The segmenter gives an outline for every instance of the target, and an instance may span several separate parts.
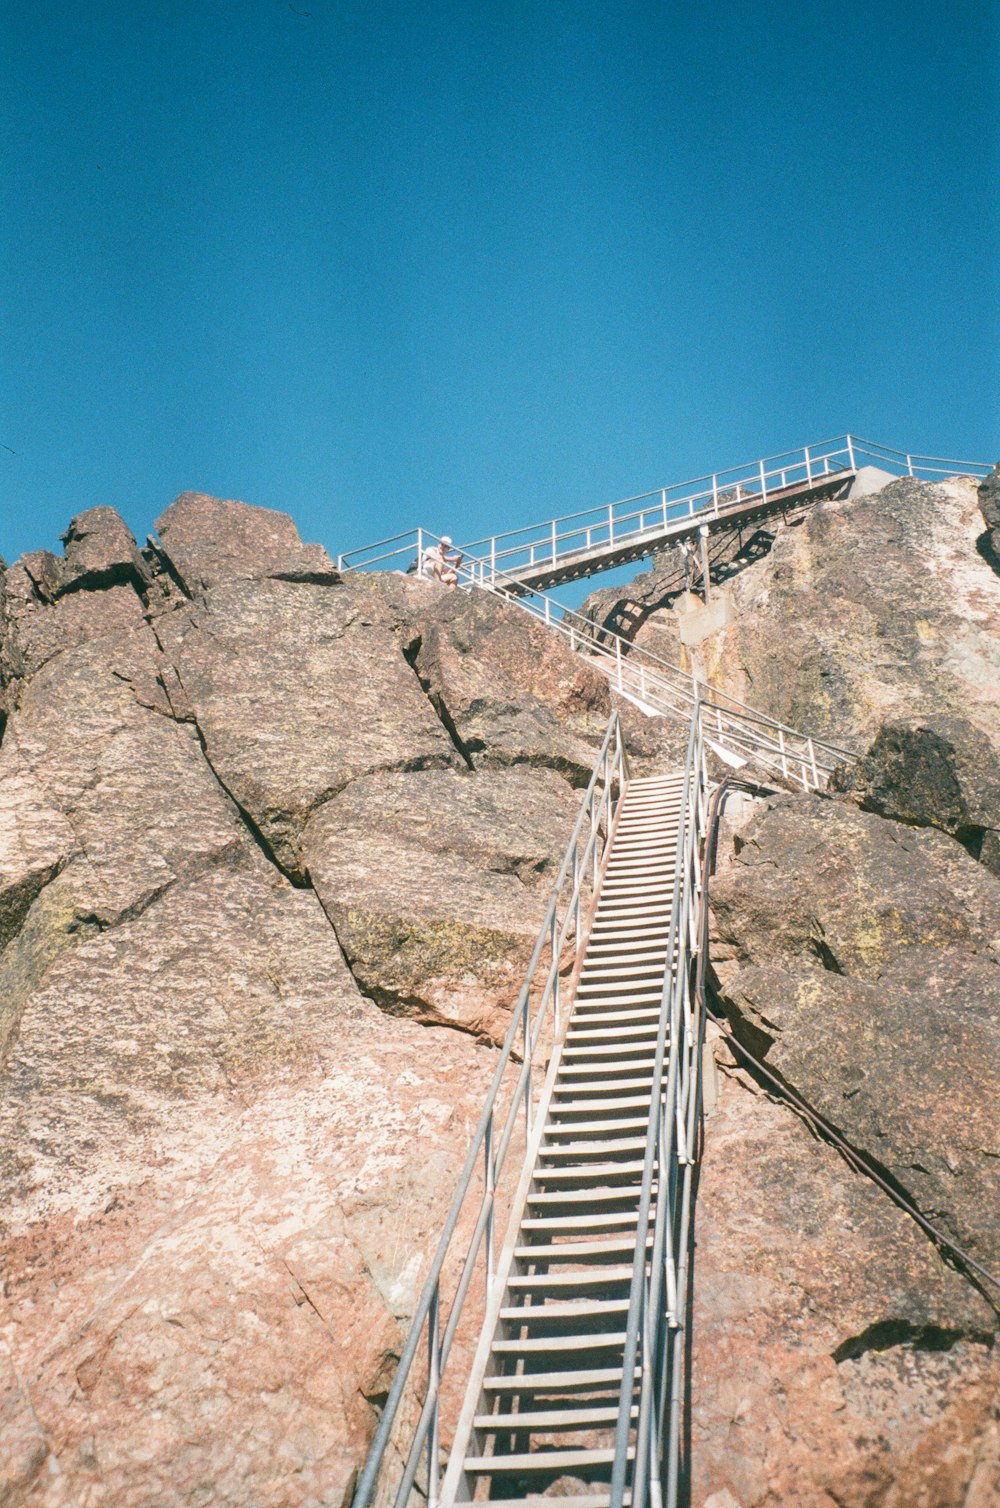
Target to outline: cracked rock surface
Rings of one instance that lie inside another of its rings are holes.
[[[345,1504],[402,1338],[496,1060],[475,1038],[499,1036],[579,805],[573,788],[604,727],[608,694],[586,666],[557,656],[518,691],[517,665],[545,658],[534,626],[476,615],[474,630],[432,584],[342,581],[323,549],[303,544],[287,516],[187,493],[159,518],[157,540],[141,552],[113,509],[91,509],[71,522],[62,557],[42,551],[0,571],[0,1494],[5,1507]],[[450,669],[474,635],[490,640],[491,696],[505,675],[504,711],[481,712],[474,761],[457,734],[476,686]],[[440,669],[421,675],[416,646],[434,635]],[[462,1029],[437,1032],[401,1014]]]
[[[237,1508],[346,1508],[479,1108],[610,706],[606,681],[515,606],[396,575],[346,577],[281,514],[187,492],[166,510],[142,550],[112,508],[92,508],[71,521],[62,555],[39,550],[0,571],[0,1495],[4,1508],[138,1508],[209,1503]],[[734,691],[795,722],[818,688],[823,726],[870,754],[835,800],[781,796],[730,825],[714,881],[713,959],[733,1030],[970,1253],[997,1265],[1000,881],[992,872],[1000,580],[985,548],[983,490],[898,483],[849,512],[836,503],[789,530],[733,584],[743,612],[703,653]],[[728,1075],[708,1128],[695,1257],[693,1508],[989,1508],[1000,1499],[996,1307],[915,1225],[718,1048]],[[679,766],[688,734],[625,705],[622,722],[639,773]],[[644,635],[669,643],[651,599]]]

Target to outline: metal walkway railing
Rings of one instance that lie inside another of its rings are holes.
[[[823,497],[849,483],[861,465],[871,464],[894,475],[910,475],[932,480],[959,473],[986,475],[990,464],[910,454],[847,435],[613,502],[474,540],[460,547],[463,553],[475,560],[481,585],[503,578],[511,589],[556,585],[650,555],[670,541],[691,533],[704,523],[709,529]],[[407,568],[435,537],[419,528],[339,556],[341,569]]]
[[[569,1508],[677,1505],[683,1471],[683,1373],[693,1181],[699,1150],[703,1014],[694,974],[703,943],[702,855],[709,791],[699,707],[694,708],[683,775],[630,784],[617,716],[611,719],[511,1023],[511,1028],[355,1499],[355,1508],[404,1508],[415,1491],[433,1508],[452,1508],[490,1495],[526,1504],[562,1475],[582,1483]],[[569,1017],[560,1001],[560,970],[573,974]],[[501,1204],[508,1209],[507,1237],[498,1245],[494,1222]],[[537,1100],[531,1086],[542,1056],[549,1064]],[[535,977],[543,986],[536,1008],[530,1005]],[[449,1442],[447,1470],[441,1466],[442,1442]],[[455,1233],[472,1228],[464,1247]]]

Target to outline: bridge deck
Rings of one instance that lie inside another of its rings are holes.
[[[584,549],[568,551],[527,566],[514,568],[505,574],[504,583],[508,590],[544,590],[645,558],[664,546],[696,535],[702,524],[707,524],[710,533],[744,522],[748,524],[788,508],[844,495],[857,473],[845,469],[812,480],[758,493],[697,512],[656,527],[641,530]]]

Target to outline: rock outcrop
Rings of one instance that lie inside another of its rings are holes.
[[[514,604],[394,574],[347,577],[282,514],[185,492],[141,550],[113,509],[94,508],[72,520],[61,557],[41,550],[0,571],[0,1495],[4,1508],[129,1508],[205,1502],[237,1508],[345,1508],[448,1202],[611,705],[606,680]],[[774,796],[728,822],[712,890],[715,984],[732,1033],[975,1262],[996,1269],[1000,1090],[1000,580],[992,565],[993,490],[901,481],[856,502],[827,504],[731,561],[734,618],[696,644],[680,636],[675,563],[590,607],[593,621],[620,627],[770,713],[868,754],[842,771],[834,796]],[[720,1044],[726,1080],[706,1132],[694,1284],[693,1508],[987,1508],[997,1495],[997,1295],[801,1122]],[[638,770],[678,767],[687,731],[621,703],[626,739]]]
[[[501,1035],[579,800],[609,708],[606,682],[516,611],[488,601],[474,607],[426,582],[342,580],[321,548],[303,545],[286,516],[187,493],[159,519],[157,541],[141,552],[113,509],[94,509],[72,521],[62,558],[40,552],[0,572],[0,1192],[3,1284],[0,1500],[8,1505],[345,1504],[416,1295],[496,1058],[474,1038]]]
[[[731,962],[719,966],[726,1007],[736,1034],[849,1141],[887,1171],[917,1207],[988,1268],[1000,1269],[1000,1124],[983,1117],[1000,1093],[1000,883],[943,833],[907,828],[842,804],[807,795],[776,799],[743,830],[739,849],[714,882],[712,897],[717,937],[716,957],[729,953]]]

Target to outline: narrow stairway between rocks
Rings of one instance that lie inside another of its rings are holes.
[[[568,1025],[538,1107],[521,1208],[515,1211],[477,1350],[441,1493],[444,1506],[493,1499],[522,1502],[557,1494],[561,1508],[606,1508],[622,1396],[623,1358],[657,1036],[666,969],[683,775],[631,781],[616,814]],[[639,1378],[637,1368],[631,1387],[629,1469],[633,1457]]]

